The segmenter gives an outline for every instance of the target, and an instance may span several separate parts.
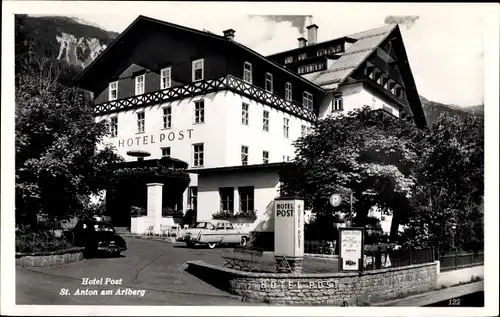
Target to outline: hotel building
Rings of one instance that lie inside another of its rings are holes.
[[[180,26],[140,15],[117,39],[84,70],[77,80],[76,85],[93,93],[96,120],[110,120],[112,133],[106,140],[114,145],[119,154],[131,163],[138,159],[127,155],[127,151],[147,151],[153,161],[167,156],[186,163],[190,177],[189,184],[172,200],[155,205],[157,209],[166,205],[183,211],[195,209],[197,221],[211,219],[213,214],[225,209],[235,215],[255,211],[257,219],[233,218],[233,222],[251,232],[273,232],[272,215],[273,200],[278,196],[279,180],[278,173],[284,162],[294,159],[293,141],[309,133],[317,121],[327,116],[367,105],[375,109],[382,109],[403,120],[409,120],[421,127],[427,126],[398,25],[389,25],[318,43],[317,39],[318,25],[307,26],[307,38],[299,38],[297,48],[269,56],[263,56],[238,42],[233,29],[227,30],[221,35]],[[159,225],[163,220],[153,218],[159,213],[148,210],[148,216],[132,225],[133,231],[142,232],[147,224]],[[152,185],[147,188],[149,198],[162,194],[161,185]],[[124,214],[130,217],[127,210],[120,210]]]

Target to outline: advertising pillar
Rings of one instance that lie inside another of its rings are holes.
[[[304,200],[294,197],[290,198],[280,197],[274,201],[275,237],[274,245],[275,247],[275,257],[277,264],[277,272],[295,272],[300,273],[302,270],[302,266],[304,251]]]

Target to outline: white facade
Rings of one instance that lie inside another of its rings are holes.
[[[357,84],[348,85],[340,87],[337,92],[342,92],[343,112],[347,112],[367,106],[373,109],[381,109],[385,107],[392,112],[393,115],[399,117],[399,107],[395,105],[393,101],[386,97],[382,93],[367,89],[362,83],[355,83]],[[319,112],[319,118],[321,119],[325,118],[332,113],[332,99],[330,96],[321,106]]]
[[[235,166],[242,165],[242,145],[248,148],[248,165],[263,164],[263,151],[268,153],[268,163],[275,163],[294,158],[294,149],[292,142],[302,135],[302,126],[311,127],[310,123],[271,107],[229,91],[222,91],[202,96],[175,101],[96,117],[97,121],[117,117],[117,133],[115,137],[107,137],[104,141],[115,145],[118,154],[124,157],[127,162],[137,159],[127,155],[127,151],[141,150],[151,153],[150,159],[162,158],[162,148],[169,147],[171,157],[185,161],[190,169]],[[220,204],[218,200],[218,189],[221,185],[214,189],[212,195],[208,195],[199,182],[197,174],[190,174],[191,181],[189,186],[198,186],[198,219],[209,219],[213,213],[217,212]],[[203,144],[203,166],[194,166],[193,144]],[[204,99],[203,123],[195,123],[195,102]],[[165,107],[171,107],[171,128],[164,128],[164,111]],[[138,113],[144,112],[144,132],[139,132]],[[256,187],[255,194],[255,208],[262,211],[262,207],[257,208],[261,195]],[[264,130],[264,111],[269,112],[268,131]],[[248,121],[243,119],[243,103],[248,105]],[[188,209],[187,189],[184,194],[182,210]],[[258,173],[251,177],[254,183],[260,182]],[[284,127],[284,119],[288,120],[287,133]],[[272,175],[277,182],[277,171]]]

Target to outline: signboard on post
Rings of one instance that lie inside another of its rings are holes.
[[[339,271],[344,272],[359,272],[363,271],[364,265],[364,228],[339,228]]]
[[[299,199],[291,198],[277,198],[274,203],[275,236],[274,241],[275,257],[279,257],[283,256],[289,258],[303,257],[304,253],[304,201]]]
[[[333,207],[336,207],[340,205],[341,201],[341,196],[338,194],[332,194],[329,199],[330,203]]]

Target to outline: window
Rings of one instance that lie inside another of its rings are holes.
[[[137,125],[138,133],[144,133],[145,131],[145,112],[143,111],[137,113]]]
[[[293,63],[293,56],[289,56],[285,58],[285,64]]]
[[[242,124],[244,125],[248,125],[249,123],[249,105],[245,103],[242,103]]]
[[[199,59],[192,62],[192,81],[194,82],[198,81],[203,80],[204,76],[204,61],[203,59]]]
[[[263,131],[269,132],[269,111],[264,110],[263,113]]]
[[[193,166],[196,167],[202,167],[204,163],[204,144],[202,143],[198,143],[200,144],[193,144]]]
[[[271,92],[273,91],[273,78],[272,74],[268,73],[266,73],[265,78],[265,90]]]
[[[163,127],[164,129],[168,129],[171,128],[172,124],[172,107],[170,106],[168,106],[163,108]]]
[[[307,127],[304,125],[302,125],[301,128],[301,137],[305,137],[307,134]]]
[[[300,54],[298,56],[298,60],[303,60],[307,58],[307,54],[305,53]]]
[[[240,212],[246,212],[253,211],[254,209],[254,187],[238,187],[240,202]]]
[[[304,92],[303,95],[303,106],[308,110],[312,111],[313,109],[313,96],[312,94],[308,92]]]
[[[283,162],[289,162],[290,160],[290,156],[283,155]]]
[[[290,100],[291,102],[292,98],[292,84],[288,82],[285,85],[285,98],[286,100]]]
[[[249,150],[248,146],[241,146],[241,161],[242,165],[248,165],[248,156]]]
[[[244,70],[243,79],[245,82],[252,83],[252,64],[248,62],[245,62],[244,65]]]
[[[110,131],[111,137],[116,137],[118,133],[118,118],[116,117],[112,117],[110,120]]]
[[[195,101],[195,123],[204,123],[204,100],[197,100],[199,101]]]
[[[263,163],[265,164],[269,163],[269,152],[267,151],[263,151]]]
[[[229,211],[233,213],[234,213],[234,189],[231,187],[222,187],[224,188],[219,188],[220,202],[220,207],[222,211]]]
[[[189,189],[188,196],[188,200],[191,209],[196,211],[197,209],[197,192],[198,194],[197,186],[190,186]]]
[[[138,95],[144,94],[144,87],[145,75],[140,75],[135,77],[135,94]]]
[[[169,147],[162,147],[161,149],[161,153],[162,157],[170,157],[171,155],[171,148]]]
[[[334,100],[332,102],[332,111],[342,111],[343,109],[343,102],[342,98],[334,98]]]
[[[159,88],[163,89],[170,88],[171,86],[171,67],[166,68],[162,69],[160,75],[161,75],[161,79],[160,83],[161,87]]]
[[[289,120],[288,118],[284,118],[283,121],[283,134],[285,138],[288,138],[289,136]]]
[[[118,99],[118,81],[114,81],[116,82],[111,82],[109,85],[109,101],[112,101]]]

